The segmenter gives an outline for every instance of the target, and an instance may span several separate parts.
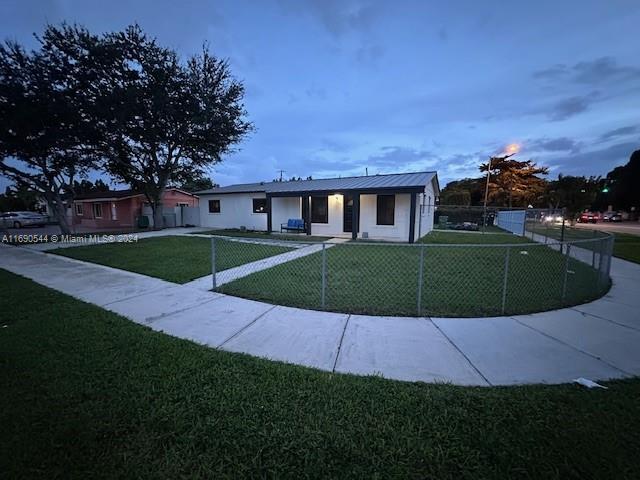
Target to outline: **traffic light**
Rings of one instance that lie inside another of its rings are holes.
[[[602,189],[602,193],[607,193],[609,192],[609,188],[606,186]]]

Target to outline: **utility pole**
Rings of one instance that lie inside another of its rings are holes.
[[[279,181],[282,182],[283,180],[283,173],[285,173],[285,171],[281,169],[282,170],[279,170],[280,175],[279,177]]]

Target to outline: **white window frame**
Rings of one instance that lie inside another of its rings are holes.
[[[83,216],[84,214],[83,203],[75,203],[75,214],[78,216]]]

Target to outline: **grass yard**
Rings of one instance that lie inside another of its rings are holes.
[[[625,233],[609,232],[615,237],[613,254],[614,256],[631,262],[640,263],[640,236]],[[596,238],[602,237],[607,232],[582,228],[565,228],[565,240],[578,240]],[[546,227],[535,225],[537,226],[527,227],[529,231],[548,236],[555,239],[561,239],[561,228],[556,226]],[[592,248],[592,244],[586,243],[583,248]]]
[[[484,478],[607,479],[640,478],[640,457],[636,454],[640,439],[640,383],[637,379],[607,383],[609,390],[587,390],[575,385],[496,388],[471,388],[390,381],[379,378],[333,374],[211,349],[155,332],[111,313],[0,270],[0,311],[4,312],[0,337],[0,463],[3,478],[167,478],[406,478],[477,479]]]
[[[59,255],[148,275],[177,283],[185,283],[200,277],[211,274],[211,240],[206,238],[183,236],[168,236],[142,239],[134,243],[115,243],[56,249],[50,252]],[[216,241],[217,247],[217,269],[220,271],[292,250],[291,248],[275,245],[256,245],[248,243],[233,242],[220,239]]]
[[[323,242],[333,237],[305,235],[301,234],[285,234],[275,233],[269,234],[268,232],[247,230],[231,229],[217,229],[206,231],[192,233],[195,235],[203,235],[226,236],[246,238],[256,238],[275,241],[315,242]]]
[[[626,260],[637,263],[640,263],[640,236],[621,233],[615,233],[614,250],[614,256]]]
[[[434,230],[419,240],[420,243],[435,244],[493,244],[516,243],[532,243],[529,239],[500,230],[499,232],[493,233],[469,232],[457,232],[442,230]]]
[[[500,246],[461,247],[449,245],[457,243],[527,243],[525,239],[508,234],[487,235],[464,233],[433,232],[423,239],[424,243],[438,244],[424,247],[424,263],[420,310],[417,302],[421,246],[343,243],[327,249],[327,276],[325,310],[373,315],[493,316],[502,314],[506,247]],[[566,257],[542,244],[511,247],[505,299],[505,314],[521,314],[558,308],[595,299],[608,289],[608,285],[598,285],[596,269],[570,258],[566,285],[564,289]],[[322,255],[317,253],[245,277],[219,287],[219,291],[233,295],[303,308],[322,309]]]

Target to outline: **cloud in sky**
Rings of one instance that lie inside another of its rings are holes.
[[[607,82],[614,81],[622,82],[629,81],[637,81],[640,77],[640,67],[627,65],[620,65],[615,57],[605,56],[591,60],[581,61],[571,66],[563,64],[556,64],[544,69],[536,71],[533,73],[534,78],[553,81],[566,80],[592,85],[599,85]]]
[[[568,0],[552,4],[517,2],[505,9],[503,2],[462,0],[458,2],[383,2],[372,0],[278,0],[259,2],[247,0],[187,1],[145,0],[98,3],[75,0],[10,0],[0,3],[0,25],[4,36],[34,47],[32,32],[41,32],[47,22],[78,22],[97,32],[121,29],[133,21],[187,58],[207,41],[216,55],[229,58],[234,74],[247,85],[246,108],[258,130],[210,172],[220,184],[272,180],[282,168],[289,175],[323,177],[365,173],[389,173],[407,170],[438,170],[442,182],[478,173],[478,164],[513,141],[523,143],[522,159],[530,157],[570,173],[603,174],[626,159],[638,145],[637,107],[640,103],[640,62],[634,40],[640,20],[640,1],[624,0],[615,3]],[[527,22],[514,22],[513,18],[527,18]]]

